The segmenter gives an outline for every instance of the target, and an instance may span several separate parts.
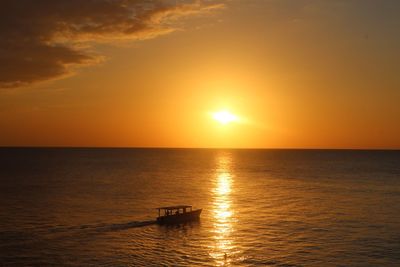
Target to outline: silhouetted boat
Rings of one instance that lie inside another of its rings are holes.
[[[199,220],[200,215],[202,211],[202,209],[192,210],[192,206],[184,205],[179,205],[177,206],[159,207],[158,210],[157,224],[177,224],[186,222]]]

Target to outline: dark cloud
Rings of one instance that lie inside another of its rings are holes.
[[[222,5],[215,2],[193,1],[180,1],[120,0],[0,0],[0,87],[16,87],[40,81],[59,78],[71,73],[71,67],[96,63],[98,58],[87,51],[87,43],[113,41],[119,39],[147,39],[173,31],[173,27],[169,26],[170,22],[184,16],[207,12],[213,9],[222,7]]]

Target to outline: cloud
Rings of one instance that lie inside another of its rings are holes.
[[[72,68],[97,63],[101,58],[88,50],[92,44],[99,42],[111,42],[117,40],[139,40],[152,38],[175,31],[172,23],[186,16],[207,13],[215,9],[223,8],[223,4],[213,1],[200,1],[145,0],[0,0],[0,88],[25,86],[36,82],[60,78],[72,74]]]

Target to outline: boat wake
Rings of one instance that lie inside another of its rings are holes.
[[[148,221],[131,221],[133,222],[114,224],[104,225],[97,227],[97,230],[104,231],[113,231],[126,230],[132,228],[136,228],[143,227],[151,225],[156,224],[156,221],[154,220],[150,220]]]
[[[136,228],[148,226],[155,224],[156,224],[156,220],[150,220],[146,221],[134,221],[123,223],[117,223],[109,224],[105,223],[97,224],[88,224],[76,226],[66,227],[56,227],[49,229],[48,228],[49,233],[59,233],[75,231],[85,231],[102,232],[117,231],[126,230],[132,228]]]

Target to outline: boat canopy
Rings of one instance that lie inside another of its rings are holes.
[[[162,210],[170,210],[183,209],[190,208],[191,210],[192,206],[190,205],[175,205],[177,206],[173,206],[159,207],[155,209]]]

